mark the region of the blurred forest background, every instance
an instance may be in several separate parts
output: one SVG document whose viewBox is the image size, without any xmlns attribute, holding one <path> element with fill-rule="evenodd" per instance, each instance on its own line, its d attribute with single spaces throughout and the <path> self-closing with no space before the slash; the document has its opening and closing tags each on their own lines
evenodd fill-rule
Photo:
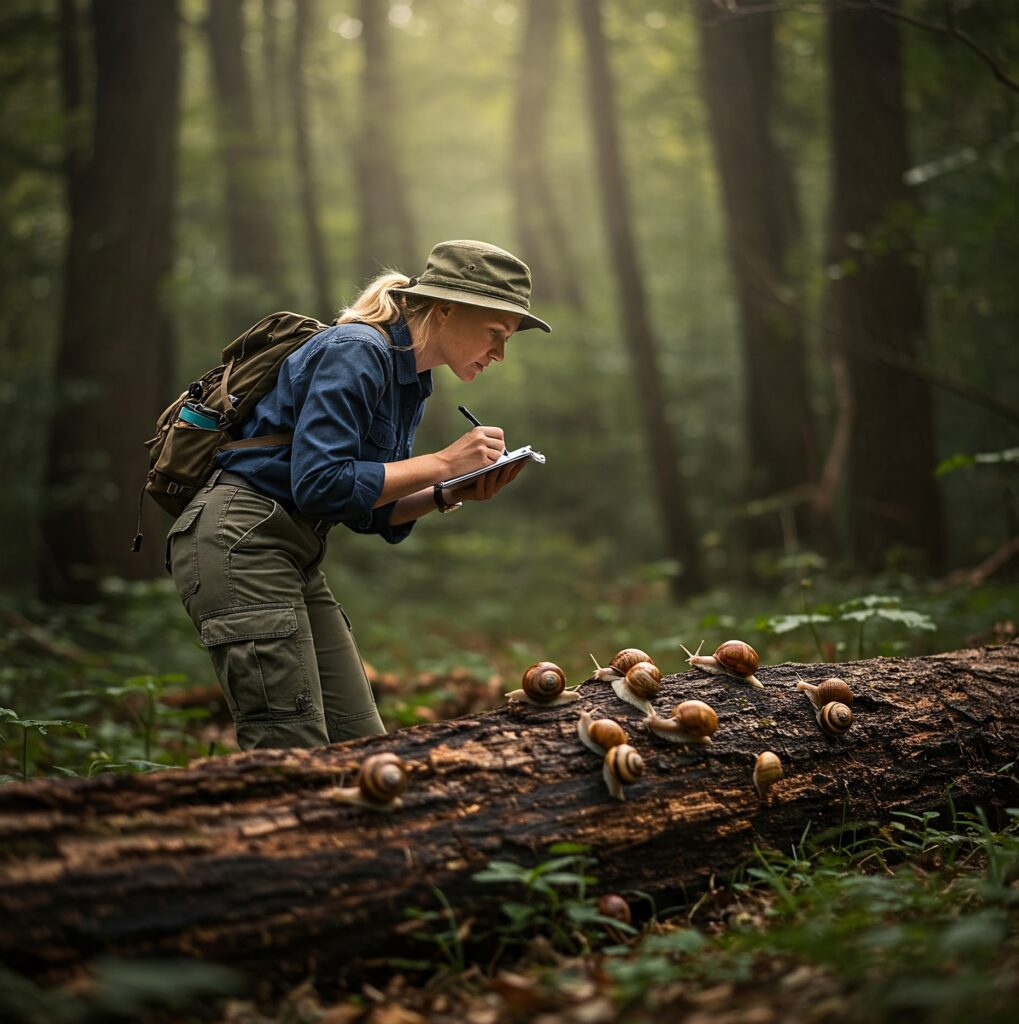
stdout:
<svg viewBox="0 0 1019 1024">
<path fill-rule="evenodd" d="M 0 83 L 4 112 L 0 150 L 0 449 L 5 470 L 0 531 L 4 615 L 0 702 L 23 715 L 96 716 L 79 685 L 115 700 L 137 690 L 146 750 L 103 717 L 66 757 L 80 765 L 152 756 L 150 712 L 175 685 L 206 686 L 213 674 L 161 565 L 168 519 L 146 500 L 144 550 L 129 553 L 155 416 L 243 329 L 283 307 L 328 320 L 382 267 L 420 273 L 431 244 L 454 237 L 485 239 L 517 252 L 534 270 L 533 307 L 555 330 L 513 339 L 505 362 L 468 387 L 440 371 L 417 443 L 419 453 L 445 446 L 465 429 L 457 402 L 548 456 L 494 502 L 426 521 L 399 547 L 337 529 L 326 569 L 373 669 L 390 726 L 466 709 L 461 692 L 477 681 L 484 704 L 537 657 L 559 661 L 574 682 L 622 645 L 644 645 L 668 671 L 682 667 L 681 647 L 743 635 L 769 662 L 933 650 L 1013 637 L 1019 540 L 1019 288 L 1019 11 L 1011 0 L 832 0 L 828 3 L 760 0 L 7 0 L 0 10 Z M 410 680 L 430 695 L 409 703 Z"/>
</svg>

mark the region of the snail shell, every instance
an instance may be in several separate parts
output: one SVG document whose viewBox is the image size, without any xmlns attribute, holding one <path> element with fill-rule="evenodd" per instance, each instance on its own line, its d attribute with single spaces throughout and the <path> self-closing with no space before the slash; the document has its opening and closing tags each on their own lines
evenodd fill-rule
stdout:
<svg viewBox="0 0 1019 1024">
<path fill-rule="evenodd" d="M 597 906 L 597 911 L 601 916 L 613 919 L 631 925 L 632 917 L 630 907 L 627 901 L 620 895 L 613 893 L 607 893 L 600 897 Z"/>
<path fill-rule="evenodd" d="M 624 677 L 631 667 L 639 663 L 646 662 L 654 664 L 654 660 L 645 651 L 635 648 L 626 648 L 616 653 L 606 668 L 598 667 L 594 675 L 595 679 L 609 681 Z"/>
<path fill-rule="evenodd" d="M 506 694 L 508 700 L 516 700 L 540 706 L 552 706 L 578 699 L 579 693 L 566 690 L 566 674 L 557 664 L 547 661 L 542 661 L 531 666 L 525 671 L 522 681 L 522 688 Z"/>
<path fill-rule="evenodd" d="M 401 805 L 400 797 L 406 787 L 406 770 L 402 759 L 396 754 L 387 752 L 369 756 L 361 763 L 354 787 L 340 788 L 330 791 L 328 795 L 340 802 L 380 810 L 393 809 Z"/>
<path fill-rule="evenodd" d="M 853 703 L 854 696 L 850 687 L 844 680 L 838 677 L 830 677 L 816 685 L 799 680 L 796 684 L 797 689 L 805 692 L 808 698 L 816 708 L 821 708 L 829 702 L 839 702 L 850 707 Z"/>
<path fill-rule="evenodd" d="M 672 742 L 708 745 L 712 743 L 711 737 L 717 729 L 718 719 L 716 712 L 707 703 L 697 700 L 689 700 L 677 705 L 673 710 L 671 719 L 653 717 L 646 720 L 648 728 L 657 735 Z"/>
<path fill-rule="evenodd" d="M 627 672 L 624 678 L 612 680 L 611 685 L 615 693 L 623 700 L 638 708 L 648 717 L 656 715 L 649 700 L 658 694 L 660 688 L 661 672 L 654 663 L 647 661 L 635 663 Z"/>
<path fill-rule="evenodd" d="M 638 751 L 627 743 L 611 747 L 605 755 L 603 766 L 603 778 L 611 795 L 620 800 L 624 800 L 623 785 L 633 782 L 643 774 L 644 762 Z"/>
<path fill-rule="evenodd" d="M 764 688 L 754 674 L 760 665 L 759 656 L 755 649 L 745 642 L 737 640 L 730 640 L 719 645 L 712 656 L 703 656 L 687 651 L 689 664 L 715 674 L 726 674 L 746 681 L 756 688 Z"/>
<path fill-rule="evenodd" d="M 781 762 L 777 755 L 770 751 L 765 751 L 757 756 L 753 773 L 753 781 L 756 789 L 762 800 L 766 798 L 770 789 L 784 774 Z"/>
<path fill-rule="evenodd" d="M 851 727 L 853 720 L 852 710 L 844 703 L 833 701 L 824 705 L 817 713 L 817 719 L 823 730 L 830 735 L 837 736 L 843 734 Z"/>
<path fill-rule="evenodd" d="M 590 749 L 597 754 L 601 755 L 610 748 L 627 742 L 627 736 L 623 728 L 613 720 L 608 718 L 593 720 L 588 712 L 582 711 L 577 726 L 579 739 Z"/>
</svg>

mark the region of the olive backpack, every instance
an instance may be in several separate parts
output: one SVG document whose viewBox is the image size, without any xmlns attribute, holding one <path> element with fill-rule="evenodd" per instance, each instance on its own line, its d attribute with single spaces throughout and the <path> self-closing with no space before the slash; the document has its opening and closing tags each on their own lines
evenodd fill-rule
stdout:
<svg viewBox="0 0 1019 1024">
<path fill-rule="evenodd" d="M 155 436 L 145 443 L 149 451 L 149 467 L 146 481 L 139 496 L 139 524 L 131 550 L 139 551 L 142 543 L 141 514 L 145 493 L 166 511 L 177 517 L 211 474 L 216 454 L 229 449 L 287 444 L 292 442 L 292 434 L 267 435 L 237 440 L 234 430 L 250 416 L 257 402 L 274 387 L 282 363 L 294 351 L 328 326 L 315 319 L 291 312 L 276 312 L 262 319 L 229 344 L 222 352 L 222 362 L 193 383 L 158 417 Z"/>
</svg>

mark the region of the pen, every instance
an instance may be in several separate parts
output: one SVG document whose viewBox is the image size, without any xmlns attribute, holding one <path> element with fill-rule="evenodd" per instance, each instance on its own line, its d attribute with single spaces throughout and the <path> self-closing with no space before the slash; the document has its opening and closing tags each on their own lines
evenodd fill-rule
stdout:
<svg viewBox="0 0 1019 1024">
<path fill-rule="evenodd" d="M 475 426 L 482 426 L 481 422 L 462 404 L 458 406 L 458 410 Z M 504 455 L 508 454 L 508 450 L 504 448 Z"/>
</svg>

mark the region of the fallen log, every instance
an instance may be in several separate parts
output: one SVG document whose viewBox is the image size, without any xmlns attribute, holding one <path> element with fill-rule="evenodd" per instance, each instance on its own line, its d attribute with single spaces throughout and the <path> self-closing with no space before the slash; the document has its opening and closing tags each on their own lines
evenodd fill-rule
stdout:
<svg viewBox="0 0 1019 1024">
<path fill-rule="evenodd" d="M 619 701 L 604 682 L 586 681 L 579 700 L 551 709 L 514 704 L 484 713 L 312 751 L 258 751 L 205 760 L 183 770 L 11 784 L 0 790 L 0 935 L 0 958 L 8 967 L 45 981 L 59 980 L 95 955 L 199 957 L 279 981 L 332 971 L 352 958 L 407 951 L 405 910 L 436 906 L 433 885 L 463 914 L 480 911 L 509 896 L 471 878 L 495 856 L 533 865 L 546 858 L 550 843 L 567 840 L 588 844 L 602 889 L 636 888 L 655 896 L 690 895 L 748 859 L 755 844 L 788 850 L 809 823 L 815 831 L 849 820 L 886 819 L 892 811 L 920 812 L 943 805 L 949 788 L 958 807 L 982 806 L 992 818 L 1019 802 L 1015 770 L 1005 768 L 1019 749 L 1019 642 L 1006 645 L 920 658 L 876 659 L 836 665 L 776 665 L 757 671 L 765 689 L 692 670 L 665 678 L 656 706 L 665 715 L 678 700 L 701 699 L 715 707 L 720 723 L 712 747 L 673 746 L 646 732 L 637 710 Z M 645 759 L 645 772 L 618 803 L 605 791 L 599 758 L 578 742 L 575 721 L 582 710 L 617 718 Z M 387 814 L 360 809 L 335 801 L 365 755 L 385 750 L 399 753 L 410 770 L 402 807 Z M 839 739 L 824 735 L 795 679 L 817 682 L 837 671 L 856 693 L 854 725 Z M 781 756 L 786 775 L 763 802 L 750 782 L 755 757 L 767 748 Z"/>
</svg>

